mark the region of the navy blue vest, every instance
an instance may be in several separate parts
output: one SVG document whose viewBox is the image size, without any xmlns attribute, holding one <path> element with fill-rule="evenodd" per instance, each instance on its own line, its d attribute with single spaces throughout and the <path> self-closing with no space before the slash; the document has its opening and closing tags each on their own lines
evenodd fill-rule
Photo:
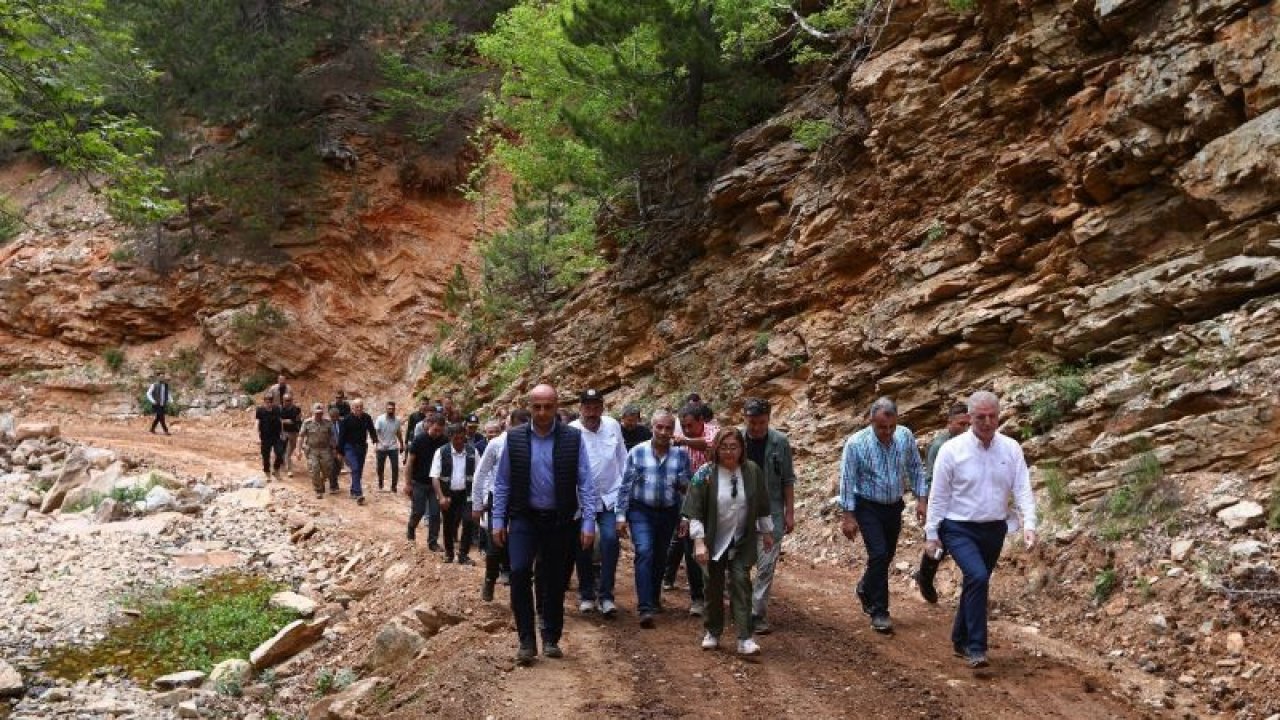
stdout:
<svg viewBox="0 0 1280 720">
<path fill-rule="evenodd" d="M 578 430 L 557 421 L 553 433 L 553 477 L 555 492 L 556 512 L 561 522 L 570 522 L 578 511 L 578 461 L 581 445 L 581 435 Z M 508 517 L 521 515 L 530 511 L 531 477 L 531 423 L 508 431 L 505 452 L 510 456 L 510 492 L 508 504 Z"/>
</svg>

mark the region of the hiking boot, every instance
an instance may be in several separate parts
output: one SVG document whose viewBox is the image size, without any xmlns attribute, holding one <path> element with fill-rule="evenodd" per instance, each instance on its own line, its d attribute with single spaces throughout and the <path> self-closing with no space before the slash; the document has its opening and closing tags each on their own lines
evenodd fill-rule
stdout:
<svg viewBox="0 0 1280 720">
<path fill-rule="evenodd" d="M 887 613 L 878 613 L 872 616 L 871 623 L 871 628 L 878 633 L 887 634 L 892 633 L 893 629 L 892 621 Z"/>
<path fill-rule="evenodd" d="M 719 644 L 719 640 L 717 636 L 708 631 L 709 632 L 705 632 L 700 645 L 702 650 L 713 650 L 718 648 Z"/>
<path fill-rule="evenodd" d="M 691 601 L 689 612 L 690 616 L 696 616 L 701 617 L 705 613 L 706 607 L 706 602 L 703 600 Z"/>
<path fill-rule="evenodd" d="M 758 635 L 767 635 L 771 633 L 772 629 L 768 622 L 763 618 L 757 617 L 753 619 L 753 623 L 754 633 Z"/>
<path fill-rule="evenodd" d="M 863 614 L 872 615 L 872 608 L 869 599 L 861 582 L 856 585 L 855 593 L 861 603 Z"/>
<path fill-rule="evenodd" d="M 608 617 L 614 617 L 617 612 L 617 607 L 613 600 L 603 600 L 600 604 L 600 611 L 603 616 Z"/>
<path fill-rule="evenodd" d="M 518 650 L 516 657 L 517 664 L 526 666 L 532 664 L 536 657 L 537 653 L 536 645 L 521 645 Z"/>
<path fill-rule="evenodd" d="M 989 661 L 986 653 L 980 652 L 967 653 L 965 660 L 967 666 L 971 669 L 975 669 L 984 668 L 989 666 Z"/>
<path fill-rule="evenodd" d="M 938 596 L 935 585 L 935 578 L 940 562 L 931 557 L 927 552 L 922 556 L 919 570 L 913 575 L 922 597 L 925 601 L 931 604 L 937 604 Z"/>
<path fill-rule="evenodd" d="M 739 640 L 737 646 L 737 651 L 739 655 L 756 655 L 760 654 L 761 650 L 760 646 L 751 638 L 746 638 L 748 639 Z"/>
<path fill-rule="evenodd" d="M 655 617 L 653 613 L 649 612 L 641 612 L 639 619 L 639 623 L 642 628 L 651 629 L 655 627 Z"/>
<path fill-rule="evenodd" d="M 543 651 L 543 656 L 550 658 L 557 659 L 565 657 L 564 656 L 563 652 L 559 647 L 557 643 L 551 642 L 544 642 Z"/>
<path fill-rule="evenodd" d="M 493 581 L 485 580 L 484 584 L 483 584 L 481 597 L 483 602 L 492 602 L 494 598 L 495 585 Z"/>
</svg>

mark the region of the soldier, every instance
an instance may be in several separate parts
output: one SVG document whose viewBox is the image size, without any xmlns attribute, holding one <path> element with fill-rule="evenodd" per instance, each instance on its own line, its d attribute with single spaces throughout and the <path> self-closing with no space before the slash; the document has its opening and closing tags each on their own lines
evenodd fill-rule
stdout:
<svg viewBox="0 0 1280 720">
<path fill-rule="evenodd" d="M 336 445 L 333 423 L 325 417 L 325 406 L 321 403 L 314 403 L 312 417 L 302 423 L 300 435 L 302 449 L 307 459 L 308 467 L 314 490 L 317 498 L 323 498 L 325 493 L 325 481 L 332 471 L 335 459 Z"/>
</svg>

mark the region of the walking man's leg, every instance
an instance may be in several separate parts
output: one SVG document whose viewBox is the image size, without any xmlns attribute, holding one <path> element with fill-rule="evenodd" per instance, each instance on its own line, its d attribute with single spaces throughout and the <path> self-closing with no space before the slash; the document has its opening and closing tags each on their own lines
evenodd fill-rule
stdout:
<svg viewBox="0 0 1280 720">
<path fill-rule="evenodd" d="M 705 611 L 706 601 L 703 569 L 696 561 L 694 557 L 694 547 L 692 538 L 686 536 L 683 540 L 684 546 L 684 554 L 687 578 L 689 582 L 690 606 L 690 615 L 700 615 Z"/>
<path fill-rule="evenodd" d="M 365 449 L 356 447 L 347 447 L 345 454 L 346 458 L 351 474 L 351 482 L 350 493 L 352 497 L 362 501 L 363 494 L 362 489 L 362 477 L 365 459 Z"/>
<path fill-rule="evenodd" d="M 518 661 L 525 663 L 532 662 L 537 652 L 532 576 L 534 561 L 540 550 L 540 538 L 528 519 L 514 516 L 510 523 L 507 542 L 512 565 L 510 593 L 510 603 L 517 628 L 519 646 Z"/>
<path fill-rule="evenodd" d="M 385 464 L 387 460 L 387 451 L 382 449 L 375 449 L 377 482 L 379 491 L 385 490 L 384 484 Z"/>
<path fill-rule="evenodd" d="M 433 491 L 428 493 L 427 500 L 428 536 L 428 547 L 433 551 L 439 551 L 439 546 L 438 542 L 441 526 L 441 514 L 438 499 Z"/>
<path fill-rule="evenodd" d="M 612 510 L 597 514 L 597 540 L 601 561 L 598 582 L 598 598 L 604 611 L 612 607 L 614 602 L 614 591 L 618 561 L 620 554 L 620 542 L 617 535 L 616 514 Z"/>
<path fill-rule="evenodd" d="M 451 564 L 454 560 L 454 555 L 456 540 L 460 522 L 460 506 L 453 503 L 454 495 L 451 491 L 447 491 L 450 502 L 448 509 L 444 511 L 444 534 L 445 562 Z"/>
<path fill-rule="evenodd" d="M 758 541 L 758 550 L 757 573 L 752 591 L 752 610 L 753 622 L 757 631 L 763 634 L 770 631 L 767 621 L 767 612 L 776 565 L 781 551 L 782 533 L 774 532 L 774 542 L 770 549 L 765 550 L 763 543 Z M 781 528 L 782 524 L 780 518 L 775 518 L 775 528 Z"/>
<path fill-rule="evenodd" d="M 412 492 L 411 509 L 407 530 L 407 539 L 413 541 L 416 537 L 416 528 L 421 522 L 427 510 L 427 500 L 428 494 L 432 493 L 430 486 L 425 483 L 414 483 L 411 488 Z"/>
<path fill-rule="evenodd" d="M 888 573 L 894 554 L 901 525 L 901 503 L 886 505 L 859 500 L 855 512 L 868 557 L 866 569 L 858 586 L 859 596 L 864 602 L 864 609 L 871 615 L 873 627 L 882 633 L 891 629 L 889 613 Z"/>
<path fill-rule="evenodd" d="M 452 504 L 456 505 L 459 509 L 462 536 L 460 540 L 458 562 L 462 564 L 472 564 L 469 556 L 476 528 L 472 516 L 469 494 L 466 490 L 453 492 L 454 498 Z"/>
<path fill-rule="evenodd" d="M 390 461 L 391 479 L 391 490 L 393 493 L 397 491 L 399 476 L 399 449 L 391 449 L 386 451 L 388 457 Z"/>
</svg>

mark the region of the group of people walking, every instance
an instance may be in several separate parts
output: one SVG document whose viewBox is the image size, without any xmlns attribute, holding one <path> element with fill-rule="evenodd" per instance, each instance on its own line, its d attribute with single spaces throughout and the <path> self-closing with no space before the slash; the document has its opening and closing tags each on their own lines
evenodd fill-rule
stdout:
<svg viewBox="0 0 1280 720">
<path fill-rule="evenodd" d="M 701 648 L 718 649 L 727 623 L 724 606 L 727 593 L 738 654 L 761 653 L 756 637 L 773 631 L 767 611 L 784 536 L 795 529 L 793 455 L 788 437 L 771 426 L 771 403 L 756 397 L 743 401 L 743 427 L 720 426 L 696 393 L 677 410 L 659 409 L 644 423 L 637 408 L 628 405 L 617 420 L 605 414 L 603 394 L 591 388 L 578 395 L 578 416 L 566 414 L 555 387 L 541 383 L 504 421 L 465 417 L 447 401 L 423 402 L 402 426 L 392 401 L 375 420 L 358 397 L 349 403 L 341 390 L 330 404 L 315 403 L 304 421 L 282 376 L 256 409 L 264 473 L 290 472 L 296 446 L 305 454 L 316 497 L 336 492 L 340 464 L 350 469 L 350 496 L 363 505 L 363 470 L 369 442 L 375 445 L 378 490 L 385 490 L 386 467 L 390 468 L 389 492 L 400 491 L 400 463 L 405 466 L 404 494 L 409 497 L 408 541 L 426 521 L 430 551 L 443 551 L 445 563 L 472 564 L 472 547 L 483 546 L 485 566 L 481 598 L 492 601 L 497 583 L 508 583 L 518 639 L 517 662 L 529 664 L 538 656 L 561 658 L 565 593 L 576 570 L 580 612 L 617 616 L 615 584 L 623 540 L 630 539 L 634 550 L 635 608 L 640 628 L 654 628 L 682 560 L 686 563 L 690 614 L 702 616 Z M 947 429 L 939 433 L 922 461 L 913 432 L 898 423 L 898 411 L 891 398 L 878 398 L 868 410 L 866 426 L 847 437 L 838 463 L 842 534 L 865 545 L 867 561 L 853 590 L 876 633 L 892 633 L 888 580 L 910 491 L 926 544 L 915 579 L 925 601 L 937 602 L 934 576 L 944 554 L 953 557 L 964 578 L 951 636 L 954 652 L 972 667 L 986 666 L 988 586 L 1007 532 L 1021 523 L 1028 547 L 1036 541 L 1036 515 L 1027 466 L 1017 442 L 998 432 L 999 398 L 985 391 L 949 409 Z"/>
</svg>

